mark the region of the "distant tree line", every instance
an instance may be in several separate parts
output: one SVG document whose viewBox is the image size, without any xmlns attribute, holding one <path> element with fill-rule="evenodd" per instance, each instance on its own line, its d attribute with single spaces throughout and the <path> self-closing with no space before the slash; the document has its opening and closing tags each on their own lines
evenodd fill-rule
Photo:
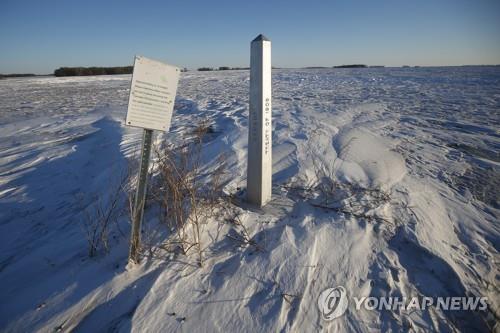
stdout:
<svg viewBox="0 0 500 333">
<path fill-rule="evenodd" d="M 367 68 L 367 65 L 361 64 L 352 64 L 350 65 L 343 65 L 335 66 L 332 68 Z"/>
<path fill-rule="evenodd" d="M 34 74 L 0 74 L 0 79 L 7 78 L 24 77 L 32 77 L 36 75 Z"/>
<path fill-rule="evenodd" d="M 57 77 L 66 76 L 79 76 L 102 75 L 128 74 L 130 74 L 133 72 L 133 66 L 124 66 L 120 67 L 63 67 L 59 68 L 54 71 L 54 75 Z"/>
<path fill-rule="evenodd" d="M 221 66 L 217 68 L 207 67 L 201 67 L 196 70 L 201 71 L 213 71 L 217 70 L 221 71 L 228 70 L 247 70 L 250 68 L 248 67 L 235 67 Z"/>
</svg>

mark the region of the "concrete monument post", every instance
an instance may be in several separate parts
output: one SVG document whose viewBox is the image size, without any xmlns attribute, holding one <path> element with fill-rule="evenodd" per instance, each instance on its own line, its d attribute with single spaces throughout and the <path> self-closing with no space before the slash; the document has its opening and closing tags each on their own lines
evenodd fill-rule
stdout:
<svg viewBox="0 0 500 333">
<path fill-rule="evenodd" d="M 263 206 L 271 199 L 272 183 L 272 125 L 271 121 L 272 115 L 271 76 L 271 41 L 261 34 L 254 39 L 251 43 L 250 74 L 249 124 L 248 147 L 247 182 L 247 200 L 251 203 L 259 206 Z"/>
</svg>

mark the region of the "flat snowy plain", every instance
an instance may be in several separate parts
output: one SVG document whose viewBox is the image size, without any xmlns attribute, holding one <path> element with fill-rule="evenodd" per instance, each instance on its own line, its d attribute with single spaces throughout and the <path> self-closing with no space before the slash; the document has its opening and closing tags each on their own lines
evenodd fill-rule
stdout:
<svg viewBox="0 0 500 333">
<path fill-rule="evenodd" d="M 82 223 L 98 198 L 106 197 L 140 149 L 141 130 L 123 126 L 131 76 L 7 79 L 0 82 L 0 330 L 8 332 L 55 331 L 95 332 L 161 332 L 264 331 L 399 332 L 405 331 L 482 332 L 498 330 L 500 311 L 500 200 L 500 67 L 453 67 L 441 68 L 273 70 L 273 200 L 261 210 L 240 205 L 236 208 L 253 242 L 247 245 L 235 241 L 235 225 L 213 220 L 203 226 L 204 266 L 196 265 L 196 254 L 146 257 L 138 267 L 127 267 L 129 225 L 125 207 L 113 230 L 109 251 L 90 259 Z M 224 193 L 239 196 L 246 183 L 249 71 L 183 72 L 170 133 L 157 135 L 156 141 L 182 145 L 184 136 L 205 118 L 214 130 L 203 144 L 203 168 L 208 174 L 220 163 L 219 154 L 225 155 Z M 443 311 L 431 306 L 425 310 L 356 310 L 352 298 L 344 316 L 324 322 L 316 302 L 322 290 L 342 285 L 350 297 L 375 296 L 479 296 L 488 297 L 488 311 Z M 356 207 L 357 215 L 318 206 L 318 170 L 322 168 L 343 186 L 338 191 L 343 206 Z M 146 208 L 144 239 L 160 223 L 153 203 Z M 358 188 L 349 196 L 342 196 L 346 188 Z"/>
</svg>

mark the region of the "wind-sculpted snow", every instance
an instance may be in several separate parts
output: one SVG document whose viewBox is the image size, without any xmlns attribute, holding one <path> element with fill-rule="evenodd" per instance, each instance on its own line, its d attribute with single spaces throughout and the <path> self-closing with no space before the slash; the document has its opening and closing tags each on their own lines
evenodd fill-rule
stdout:
<svg viewBox="0 0 500 333">
<path fill-rule="evenodd" d="M 349 182 L 356 182 L 361 183 L 366 187 L 376 187 L 384 189 L 389 189 L 403 179 L 406 173 L 406 169 L 404 160 L 399 154 L 389 150 L 389 146 L 385 144 L 382 140 L 364 129 L 362 126 L 358 128 L 347 128 L 339 133 L 335 138 L 334 144 L 337 151 L 341 152 L 339 157 L 342 161 L 338 172 L 343 174 L 343 177 Z"/>
<path fill-rule="evenodd" d="M 38 331 L 122 331 L 126 332 L 215 331 L 409 331 L 480 332 L 498 329 L 500 310 L 499 284 L 500 90 L 500 67 L 455 67 L 446 68 L 408 68 L 273 70 L 273 200 L 261 211 L 242 203 L 246 181 L 249 71 L 187 72 L 181 77 L 171 131 L 157 136 L 156 141 L 182 146 L 183 135 L 193 133 L 201 120 L 210 125 L 210 132 L 203 140 L 201 175 L 208 175 L 217 168 L 222 153 L 227 169 L 223 176 L 225 194 L 235 199 L 236 208 L 251 240 L 238 244 L 235 225 L 212 219 L 203 226 L 204 264 L 199 268 L 192 256 L 166 254 L 145 259 L 140 266 L 126 269 L 129 227 L 125 199 L 121 201 L 120 216 L 109 241 L 110 253 L 89 259 L 82 224 L 95 204 L 107 200 L 139 153 L 141 130 L 123 127 L 130 83 L 129 75 L 67 78 L 44 77 L 0 80 L 0 283 L 3 289 L 0 304 L 0 330 L 11 332 Z M 470 295 L 488 297 L 487 311 L 447 311 L 433 307 L 413 311 L 356 309 L 352 297 L 374 296 L 397 297 L 445 297 Z M 316 303 L 323 289 L 344 286 L 350 303 L 344 316 L 325 322 Z M 152 202 L 146 207 L 144 239 L 158 226 L 157 207 Z"/>
</svg>

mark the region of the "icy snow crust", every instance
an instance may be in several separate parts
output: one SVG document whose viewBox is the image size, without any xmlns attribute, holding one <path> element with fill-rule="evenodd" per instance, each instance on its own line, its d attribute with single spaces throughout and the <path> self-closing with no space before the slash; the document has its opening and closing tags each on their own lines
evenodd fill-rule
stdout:
<svg viewBox="0 0 500 333">
<path fill-rule="evenodd" d="M 85 210 L 100 196 L 104 196 L 140 149 L 141 130 L 123 127 L 131 76 L 1 79 L 0 84 L 0 330 L 10 332 L 55 331 L 95 332 L 99 331 L 148 332 L 277 331 L 388 332 L 413 331 L 490 331 L 499 320 L 499 290 L 500 82 L 500 68 L 468 68 L 273 70 L 273 201 L 261 211 L 244 207 L 242 220 L 258 246 L 241 247 L 226 236 L 229 227 L 210 221 L 205 227 L 206 262 L 200 269 L 191 257 L 145 259 L 139 267 L 126 269 L 129 224 L 124 214 L 119 224 L 125 235 L 112 240 L 111 253 L 89 260 L 81 223 Z M 181 78 L 171 132 L 156 139 L 175 143 L 180 134 L 193 129 L 200 119 L 209 119 L 217 132 L 204 145 L 203 161 L 208 173 L 215 168 L 218 154 L 225 153 L 228 169 L 225 179 L 225 193 L 236 193 L 245 186 L 249 71 L 185 72 Z M 346 314 L 330 322 L 322 321 L 316 302 L 323 289 L 344 286 L 350 296 L 487 296 L 490 302 L 487 312 L 426 310 L 413 312 L 356 310 L 352 298 Z M 330 166 L 339 182 L 369 189 L 378 188 L 391 195 L 389 201 L 366 212 L 384 219 L 366 219 L 315 206 L 297 195 L 294 186 L 313 184 L 318 177 L 315 164 L 318 160 Z M 147 207 L 145 229 L 157 224 L 153 207 Z"/>
</svg>

